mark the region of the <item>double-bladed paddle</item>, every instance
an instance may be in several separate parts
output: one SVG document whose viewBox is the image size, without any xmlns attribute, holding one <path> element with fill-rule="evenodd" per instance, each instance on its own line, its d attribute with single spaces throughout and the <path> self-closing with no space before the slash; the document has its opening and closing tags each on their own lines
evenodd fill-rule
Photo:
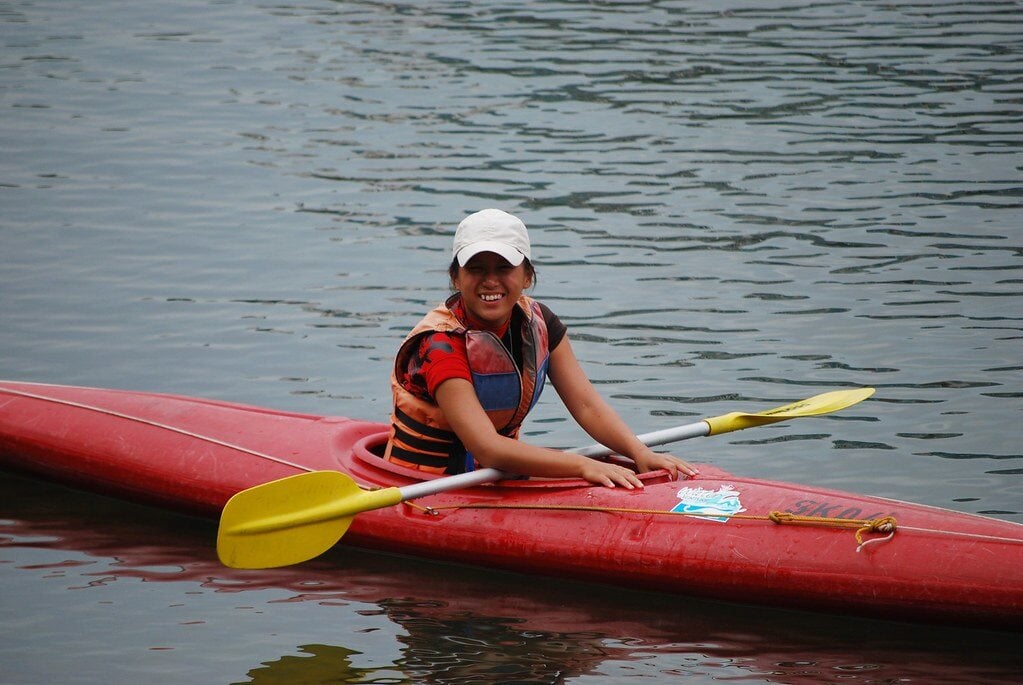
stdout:
<svg viewBox="0 0 1023 685">
<path fill-rule="evenodd" d="M 236 568 L 266 568 L 290 565 L 313 558 L 327 551 L 344 535 L 356 514 L 443 492 L 501 480 L 510 475 L 496 469 L 485 468 L 461 474 L 438 478 L 408 485 L 377 490 L 364 490 L 345 474 L 334 471 L 320 471 L 296 475 L 257 486 L 238 493 L 227 502 L 221 516 L 217 544 L 218 556 L 224 565 Z M 685 425 L 637 436 L 645 445 L 654 446 L 696 437 L 719 434 L 791 419 L 823 415 L 855 404 L 874 394 L 873 387 L 829 392 L 762 412 L 751 413 L 735 412 Z M 600 457 L 612 454 L 605 446 L 593 445 L 573 451 L 585 456 Z"/>
</svg>

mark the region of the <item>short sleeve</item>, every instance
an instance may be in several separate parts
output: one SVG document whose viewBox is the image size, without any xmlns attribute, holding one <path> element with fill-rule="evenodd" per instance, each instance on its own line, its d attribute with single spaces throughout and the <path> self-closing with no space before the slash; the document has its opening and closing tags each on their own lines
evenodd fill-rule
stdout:
<svg viewBox="0 0 1023 685">
<path fill-rule="evenodd" d="M 471 376 L 468 364 L 464 337 L 443 332 L 434 332 L 423 336 L 419 342 L 416 355 L 410 360 L 404 385 L 409 391 L 423 399 L 433 401 L 437 387 L 446 380 L 453 378 L 462 378 L 471 381 Z"/>
<path fill-rule="evenodd" d="M 550 352 L 555 349 L 567 333 L 567 327 L 555 313 L 548 307 L 544 304 L 538 302 L 541 311 L 548 331 L 548 345 Z"/>
</svg>

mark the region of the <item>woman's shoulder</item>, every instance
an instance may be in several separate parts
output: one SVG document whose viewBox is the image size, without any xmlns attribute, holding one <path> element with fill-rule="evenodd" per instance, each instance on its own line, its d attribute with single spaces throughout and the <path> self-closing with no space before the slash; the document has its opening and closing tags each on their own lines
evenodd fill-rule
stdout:
<svg viewBox="0 0 1023 685">
<path fill-rule="evenodd" d="M 437 350 L 445 353 L 460 352 L 464 353 L 466 345 L 464 334 L 456 331 L 440 330 L 429 330 L 423 332 L 418 338 L 418 347 L 422 355 L 431 352 L 429 351 Z"/>
<path fill-rule="evenodd" d="M 553 350 L 561 341 L 567 332 L 567 327 L 557 315 L 545 304 L 539 301 L 534 300 L 542 315 L 548 332 L 548 339 L 549 349 Z"/>
</svg>

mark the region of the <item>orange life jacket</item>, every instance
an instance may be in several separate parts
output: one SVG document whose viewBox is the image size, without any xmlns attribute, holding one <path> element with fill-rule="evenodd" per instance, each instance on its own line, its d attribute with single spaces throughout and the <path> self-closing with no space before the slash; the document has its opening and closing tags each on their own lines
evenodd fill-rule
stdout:
<svg viewBox="0 0 1023 685">
<path fill-rule="evenodd" d="M 539 304 L 523 295 L 516 305 L 520 311 L 520 331 L 522 368 L 518 367 L 513 356 L 493 332 L 470 329 L 451 311 L 460 296 L 457 292 L 442 305 L 429 312 L 411 331 L 399 349 L 391 379 L 394 407 L 391 419 L 391 432 L 384 457 L 390 461 L 433 473 L 458 473 L 475 468 L 475 463 L 451 428 L 439 406 L 434 402 L 419 398 L 403 387 L 399 381 L 407 368 L 411 356 L 417 352 L 422 337 L 435 331 L 464 336 L 472 383 L 482 406 L 498 432 L 509 437 L 517 437 L 522 422 L 541 394 L 546 378 L 549 359 L 548 332 Z"/>
</svg>

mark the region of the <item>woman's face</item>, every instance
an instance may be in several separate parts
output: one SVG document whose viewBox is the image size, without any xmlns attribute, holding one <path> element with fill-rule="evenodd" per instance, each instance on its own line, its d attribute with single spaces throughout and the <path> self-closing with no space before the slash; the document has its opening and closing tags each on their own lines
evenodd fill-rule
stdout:
<svg viewBox="0 0 1023 685">
<path fill-rule="evenodd" d="M 455 289 L 461 292 L 463 302 L 471 315 L 481 323 L 493 328 L 499 328 L 509 319 L 516 303 L 526 288 L 530 287 L 532 280 L 524 262 L 514 267 L 497 253 L 483 252 L 472 257 L 466 265 L 459 268 L 453 282 Z"/>
</svg>

